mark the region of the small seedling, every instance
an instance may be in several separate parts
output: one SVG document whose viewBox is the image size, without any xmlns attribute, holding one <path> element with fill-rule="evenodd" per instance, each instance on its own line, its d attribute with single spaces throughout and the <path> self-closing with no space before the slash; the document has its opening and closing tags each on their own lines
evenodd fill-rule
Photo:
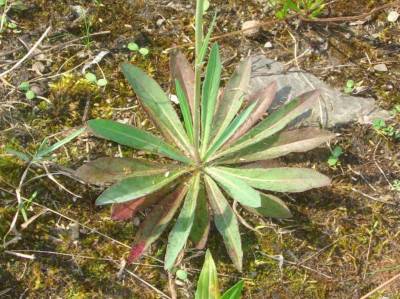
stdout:
<svg viewBox="0 0 400 299">
<path fill-rule="evenodd" d="M 340 164 L 339 159 L 340 157 L 343 153 L 343 149 L 339 146 L 335 146 L 335 147 L 331 152 L 331 153 L 330 157 L 329 157 L 327 162 L 330 167 L 335 167 Z"/>
<path fill-rule="evenodd" d="M 132 42 L 130 43 L 129 43 L 127 47 L 128 47 L 129 50 L 134 52 L 135 51 L 139 51 L 140 48 L 136 43 Z"/>
<path fill-rule="evenodd" d="M 397 179 L 393 181 L 392 185 L 392 189 L 395 191 L 400 192 L 400 180 L 398 179 Z"/>
<path fill-rule="evenodd" d="M 346 85 L 344 89 L 344 92 L 348 94 L 351 94 L 353 91 L 355 87 L 355 82 L 352 80 L 347 80 Z"/>
<path fill-rule="evenodd" d="M 0 0 L 0 7 L 5 5 L 6 1 L 7 0 Z"/>
<path fill-rule="evenodd" d="M 85 79 L 90 82 L 90 83 L 95 84 L 100 87 L 103 87 L 107 85 L 108 83 L 108 82 L 105 78 L 99 79 L 97 79 L 96 75 L 90 72 L 87 72 L 85 75 Z"/>
<path fill-rule="evenodd" d="M 372 126 L 377 133 L 385 136 L 394 138 L 395 139 L 400 139 L 400 131 L 395 129 L 392 125 L 387 125 L 385 121 L 382 119 L 376 119 L 372 122 Z"/>
<path fill-rule="evenodd" d="M 180 269 L 176 271 L 176 276 L 179 280 L 183 281 L 187 281 L 188 277 L 188 273 L 185 271 Z"/>
<path fill-rule="evenodd" d="M 400 104 L 396 105 L 395 105 L 393 109 L 391 111 L 392 116 L 395 116 L 400 113 Z"/>
<path fill-rule="evenodd" d="M 130 42 L 127 46 L 128 49 L 133 52 L 138 52 L 144 57 L 148 55 L 150 51 L 149 50 L 148 48 L 140 48 L 138 44 L 134 42 Z"/>
<path fill-rule="evenodd" d="M 37 97 L 36 96 L 35 92 L 31 90 L 31 88 L 29 82 L 25 82 L 27 81 L 23 82 L 18 86 L 18 88 L 20 91 L 25 93 L 25 95 L 26 99 L 31 100 L 32 100 Z"/>
<path fill-rule="evenodd" d="M 299 1 L 287 0 L 276 1 L 281 8 L 275 14 L 278 19 L 285 19 L 287 15 L 291 12 L 297 13 L 309 18 L 315 18 L 319 16 L 325 7 L 325 0 L 303 0 Z"/>
</svg>

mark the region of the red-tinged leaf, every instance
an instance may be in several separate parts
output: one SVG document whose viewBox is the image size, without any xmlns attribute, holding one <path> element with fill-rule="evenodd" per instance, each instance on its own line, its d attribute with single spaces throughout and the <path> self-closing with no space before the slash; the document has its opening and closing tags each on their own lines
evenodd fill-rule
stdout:
<svg viewBox="0 0 400 299">
<path fill-rule="evenodd" d="M 135 200 L 124 203 L 119 204 L 115 204 L 112 206 L 111 219 L 118 221 L 123 221 L 131 219 L 136 213 L 149 207 L 157 203 L 167 194 L 171 192 L 175 185 L 171 185 L 166 187 L 159 191 Z"/>
<path fill-rule="evenodd" d="M 170 59 L 170 70 L 173 81 L 178 80 L 185 94 L 189 104 L 192 116 L 194 115 L 194 97 L 195 75 L 193 69 L 191 65 L 186 58 L 180 51 L 176 50 L 171 52 Z"/>
<path fill-rule="evenodd" d="M 75 172 L 74 175 L 86 183 L 98 185 L 104 185 L 111 184 L 131 176 L 140 176 L 153 175 L 161 173 L 165 173 L 169 169 L 168 166 L 140 159 L 123 158 L 103 157 L 87 163 L 78 168 Z"/>
<path fill-rule="evenodd" d="M 332 139 L 336 136 L 334 133 L 317 128 L 313 128 L 304 128 L 281 132 L 253 145 L 247 147 L 231 155 L 228 154 L 218 161 L 229 164 L 236 163 L 244 163 L 277 158 L 295 152 L 305 152 L 313 149 Z"/>
<path fill-rule="evenodd" d="M 225 145 L 224 148 L 226 148 L 250 130 L 259 120 L 263 118 L 263 116 L 266 112 L 272 103 L 275 97 L 277 89 L 277 85 L 275 81 L 258 91 L 253 95 L 250 96 L 249 103 L 256 101 L 258 102 L 255 108 L 252 113 L 247 119 L 229 140 Z"/>
<path fill-rule="evenodd" d="M 182 183 L 175 191 L 171 193 L 154 207 L 152 211 L 147 216 L 140 226 L 138 231 L 136 234 L 134 242 L 128 258 L 128 263 L 131 263 L 138 259 L 163 232 L 171 220 L 181 204 L 186 194 L 188 187 L 186 183 Z"/>
<path fill-rule="evenodd" d="M 209 208 L 207 200 L 204 186 L 201 186 L 198 197 L 197 202 L 197 206 L 196 206 L 194 223 L 189 237 L 192 242 L 193 242 L 196 249 L 201 250 L 205 248 L 207 241 L 209 233 L 210 227 L 210 221 Z"/>
</svg>

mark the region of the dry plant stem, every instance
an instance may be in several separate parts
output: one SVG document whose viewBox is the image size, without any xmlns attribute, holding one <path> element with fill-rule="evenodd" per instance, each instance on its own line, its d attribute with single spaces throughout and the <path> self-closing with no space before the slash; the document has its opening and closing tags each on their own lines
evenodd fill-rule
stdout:
<svg viewBox="0 0 400 299">
<path fill-rule="evenodd" d="M 394 276 L 390 279 L 383 283 L 379 286 L 370 292 L 360 298 L 361 299 L 366 299 L 370 297 L 377 292 L 385 288 L 390 284 L 396 280 L 400 278 L 400 273 L 398 273 L 398 274 Z"/>
<path fill-rule="evenodd" d="M 197 163 L 200 163 L 199 150 L 200 128 L 200 109 L 201 87 L 201 72 L 202 68 L 200 58 L 200 53 L 203 42 L 204 33 L 203 32 L 203 10 L 204 0 L 196 0 L 195 36 L 195 52 L 196 56 L 195 61 L 195 84 L 194 107 L 194 136 L 195 158 Z"/>
<path fill-rule="evenodd" d="M 49 26 L 39 39 L 28 52 L 25 56 L 18 61 L 14 66 L 0 74 L 0 78 L 3 77 L 19 67 L 24 61 L 30 57 L 35 50 L 49 33 L 51 29 L 51 26 Z"/>
<path fill-rule="evenodd" d="M 176 290 L 175 281 L 173 276 L 172 273 L 168 272 L 168 278 L 169 288 L 171 296 L 172 299 L 177 299 L 177 294 Z"/>
</svg>

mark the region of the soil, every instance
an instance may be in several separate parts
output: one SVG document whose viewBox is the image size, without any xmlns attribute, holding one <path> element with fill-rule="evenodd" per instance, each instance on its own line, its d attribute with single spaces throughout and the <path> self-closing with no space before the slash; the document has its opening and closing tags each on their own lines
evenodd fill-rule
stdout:
<svg viewBox="0 0 400 299">
<path fill-rule="evenodd" d="M 118 66 L 121 62 L 130 61 L 144 69 L 156 79 L 167 92 L 170 88 L 168 49 L 177 45 L 193 61 L 194 19 L 194 1 L 153 1 L 131 0 L 63 1 L 25 0 L 26 8 L 8 10 L 7 17 L 18 25 L 15 29 L 6 27 L 0 38 L 0 73 L 15 65 L 51 25 L 50 33 L 27 60 L 0 80 L 0 235 L 7 246 L 0 249 L 0 296 L 6 298 L 162 298 L 160 291 L 170 296 L 168 276 L 160 262 L 164 257 L 167 234 L 154 243 L 147 256 L 119 273 L 123 259 L 127 256 L 137 225 L 144 218 L 145 212 L 131 222 L 111 221 L 108 207 L 95 207 L 94 202 L 102 189 L 82 184 L 66 176 L 58 175 L 61 170 L 75 169 L 87 161 L 98 157 L 123 155 L 127 157 L 147 155 L 84 135 L 56 151 L 47 164 L 58 183 L 50 179 L 43 168 L 31 167 L 21 190 L 21 196 L 34 202 L 25 206 L 28 224 L 21 215 L 17 221 L 18 232 L 7 233 L 18 208 L 16 192 L 28 163 L 9 154 L 7 147 L 26 153 L 34 153 L 47 136 L 52 144 L 94 117 L 128 121 L 136 126 L 158 134 L 156 130 L 139 105 L 135 95 L 123 77 Z M 314 168 L 333 179 L 331 187 L 295 194 L 281 194 L 295 216 L 288 220 L 273 220 L 239 212 L 259 233 L 241 226 L 245 262 L 243 273 L 235 272 L 217 231 L 212 227 L 208 246 L 216 262 L 222 289 L 226 289 L 241 278 L 245 280 L 244 298 L 359 298 L 400 273 L 400 154 L 399 140 L 367 125 L 349 124 L 334 130 L 341 135 L 330 146 L 340 146 L 344 153 L 335 167 L 328 166 L 329 149 L 326 145 L 305 154 L 292 154 L 279 163 Z M 393 111 L 400 102 L 400 22 L 387 22 L 388 8 L 358 22 L 305 22 L 296 17 L 264 26 L 254 35 L 246 37 L 243 33 L 217 38 L 222 34 L 239 30 L 243 22 L 253 20 L 264 22 L 274 19 L 276 10 L 267 0 L 230 1 L 212 1 L 206 17 L 208 25 L 214 9 L 219 9 L 215 35 L 220 45 L 224 67 L 223 80 L 227 79 L 240 59 L 251 54 L 264 54 L 285 63 L 296 64 L 295 53 L 300 68 L 312 73 L 336 88 L 343 89 L 350 78 L 357 83 L 359 95 L 374 97 L 381 108 Z M 188 248 L 180 267 L 189 273 L 188 282 L 177 281 L 175 287 L 179 298 L 192 298 L 205 252 Z M 356 15 L 372 10 L 391 1 L 338 1 L 329 4 L 319 18 Z M 99 78 L 107 78 L 108 84 L 103 88 L 87 81 L 82 73 L 83 65 L 92 61 L 100 51 L 110 51 L 103 59 L 89 68 Z M 400 278 L 373 294 L 371 298 L 400 298 Z M 17 86 L 27 80 L 38 97 L 29 101 Z M 125 45 L 133 41 L 151 51 L 147 56 L 129 51 Z M 399 131 L 400 110 L 386 124 Z M 86 10 L 86 16 L 79 18 L 76 5 Z M 374 66 L 385 63 L 387 71 L 377 71 Z M 265 48 L 267 41 L 272 47 Z"/>
</svg>

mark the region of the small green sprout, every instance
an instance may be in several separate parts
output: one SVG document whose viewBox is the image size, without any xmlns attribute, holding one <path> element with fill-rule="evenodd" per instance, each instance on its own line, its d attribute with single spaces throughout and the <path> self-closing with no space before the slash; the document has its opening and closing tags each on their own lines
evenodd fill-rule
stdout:
<svg viewBox="0 0 400 299">
<path fill-rule="evenodd" d="M 127 47 L 128 47 L 129 50 L 134 52 L 135 51 L 139 51 L 140 47 L 134 42 L 130 42 Z"/>
<path fill-rule="evenodd" d="M 400 180 L 398 179 L 397 179 L 393 181 L 392 185 L 392 189 L 395 191 L 400 192 Z"/>
<path fill-rule="evenodd" d="M 88 72 L 85 75 L 85 79 L 90 82 L 90 83 L 95 84 L 100 87 L 103 87 L 107 85 L 108 83 L 108 82 L 105 78 L 99 79 L 97 79 L 97 77 L 94 73 Z"/>
<path fill-rule="evenodd" d="M 355 82 L 352 80 L 347 80 L 346 85 L 344 89 L 344 92 L 348 94 L 351 94 L 353 91 L 355 87 Z"/>
<path fill-rule="evenodd" d="M 343 153 L 343 149 L 339 146 L 335 146 L 335 147 L 331 152 L 331 153 L 330 157 L 329 157 L 327 162 L 330 167 L 335 167 L 340 164 L 339 159 L 340 157 Z"/>
<path fill-rule="evenodd" d="M 31 90 L 31 88 L 29 82 L 23 81 L 25 82 L 20 83 L 20 86 L 19 84 L 18 88 L 20 91 L 25 93 L 25 95 L 26 99 L 31 100 L 32 100 L 37 97 L 36 96 L 35 92 Z"/>
<path fill-rule="evenodd" d="M 139 52 L 142 56 L 147 56 L 149 53 L 149 49 L 147 48 L 141 48 L 140 47 Z"/>
<path fill-rule="evenodd" d="M 376 119 L 372 121 L 372 126 L 377 133 L 382 135 L 384 136 L 391 137 L 395 139 L 400 139 L 400 131 L 395 129 L 392 125 L 387 125 L 385 121 L 382 119 Z"/>
<path fill-rule="evenodd" d="M 398 105 L 395 105 L 393 109 L 391 111 L 392 116 L 396 116 L 399 112 L 400 114 L 400 104 L 396 104 Z"/>
<path fill-rule="evenodd" d="M 188 277 L 188 273 L 185 271 L 181 269 L 180 269 L 176 271 L 176 276 L 179 280 L 183 281 L 187 281 Z"/>
<path fill-rule="evenodd" d="M 5 5 L 6 0 L 0 0 L 0 7 Z"/>
<path fill-rule="evenodd" d="M 127 46 L 128 49 L 133 52 L 138 52 L 144 57 L 148 55 L 150 51 L 149 50 L 148 48 L 140 48 L 138 44 L 134 42 L 130 42 Z"/>
</svg>

